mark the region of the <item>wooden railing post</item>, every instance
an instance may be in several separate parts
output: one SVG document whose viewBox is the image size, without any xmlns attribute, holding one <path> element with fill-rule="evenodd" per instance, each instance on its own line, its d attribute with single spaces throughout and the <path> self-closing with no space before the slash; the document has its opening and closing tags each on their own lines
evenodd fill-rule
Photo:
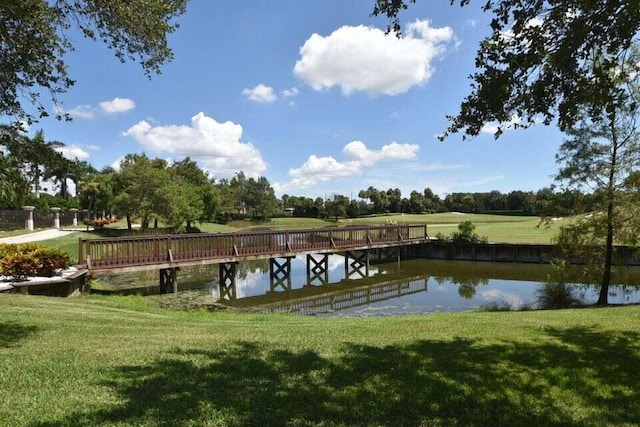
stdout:
<svg viewBox="0 0 640 427">
<path fill-rule="evenodd" d="M 82 238 L 78 238 L 78 263 L 80 264 L 84 260 L 83 253 L 83 242 Z"/>
</svg>

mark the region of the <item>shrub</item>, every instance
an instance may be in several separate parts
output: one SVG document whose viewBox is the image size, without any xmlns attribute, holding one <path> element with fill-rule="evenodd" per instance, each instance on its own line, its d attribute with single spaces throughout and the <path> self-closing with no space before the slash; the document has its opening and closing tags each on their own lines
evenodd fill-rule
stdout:
<svg viewBox="0 0 640 427">
<path fill-rule="evenodd" d="M 549 278 L 548 282 L 543 285 L 537 292 L 537 298 L 538 306 L 543 309 L 555 309 L 568 308 L 579 304 L 580 300 L 574 296 L 572 287 L 568 283 L 571 273 L 571 266 L 567 263 L 562 261 L 552 264 L 553 272 Z"/>
<path fill-rule="evenodd" d="M 68 268 L 71 263 L 70 257 L 59 249 L 46 247 L 36 243 L 27 243 L 18 245 L 0 245 L 0 274 L 13 280 L 23 280 L 29 277 L 40 276 L 51 277 L 60 269 Z"/>
<path fill-rule="evenodd" d="M 85 221 L 85 224 L 94 228 L 95 229 L 101 229 L 105 227 L 107 225 L 114 223 L 118 221 L 116 218 L 105 218 L 101 219 L 97 219 Z"/>
<path fill-rule="evenodd" d="M 491 301 L 487 303 L 480 306 L 478 310 L 485 312 L 493 312 L 512 311 L 513 309 L 512 305 L 509 301 L 501 300 L 499 301 Z"/>
<path fill-rule="evenodd" d="M 567 308 L 578 305 L 580 301 L 573 294 L 573 290 L 569 284 L 558 282 L 556 283 L 546 283 L 538 290 L 537 295 L 538 306 L 542 309 L 558 309 Z"/>
<path fill-rule="evenodd" d="M 440 241 L 445 242 L 446 242 L 450 241 L 450 237 L 441 232 L 438 232 L 434 237 Z"/>
<path fill-rule="evenodd" d="M 465 243 L 486 243 L 488 239 L 486 236 L 480 236 L 474 231 L 476 227 L 471 220 L 465 220 L 458 225 L 458 231 L 451 234 L 451 238 L 454 242 Z"/>
</svg>

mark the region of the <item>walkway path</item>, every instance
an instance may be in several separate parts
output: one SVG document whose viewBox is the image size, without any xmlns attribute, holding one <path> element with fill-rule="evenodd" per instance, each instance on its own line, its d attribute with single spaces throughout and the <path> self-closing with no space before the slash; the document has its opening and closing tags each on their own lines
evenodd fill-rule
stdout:
<svg viewBox="0 0 640 427">
<path fill-rule="evenodd" d="M 13 244 L 18 244 L 23 243 L 40 241 L 52 239 L 64 236 L 76 232 L 73 230 L 46 229 L 46 230 L 10 237 L 0 238 L 0 243 Z"/>
</svg>

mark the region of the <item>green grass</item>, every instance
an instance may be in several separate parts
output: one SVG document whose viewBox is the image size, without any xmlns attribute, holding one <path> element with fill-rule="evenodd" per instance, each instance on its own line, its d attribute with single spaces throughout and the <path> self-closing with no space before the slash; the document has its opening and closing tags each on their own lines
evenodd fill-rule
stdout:
<svg viewBox="0 0 640 427">
<path fill-rule="evenodd" d="M 72 260 L 77 261 L 78 255 L 78 238 L 87 239 L 94 239 L 101 238 L 101 235 L 94 232 L 81 231 L 68 234 L 64 236 L 39 242 L 40 243 L 45 246 L 58 248 L 68 253 Z"/>
<path fill-rule="evenodd" d="M 391 215 L 370 217 L 339 221 L 341 225 L 351 224 L 356 225 L 381 225 L 388 221 L 395 222 L 399 224 L 427 223 L 429 235 L 433 237 L 438 233 L 448 235 L 457 230 L 458 224 L 465 220 L 471 220 L 476 226 L 475 232 L 481 236 L 487 236 L 490 242 L 511 243 L 533 243 L 548 244 L 556 235 L 560 225 L 566 220 L 555 221 L 550 228 L 538 227 L 540 221 L 539 217 L 523 216 L 511 216 L 480 214 L 470 214 L 440 213 L 442 214 L 406 215 Z"/>
<path fill-rule="evenodd" d="M 147 306 L 141 297 L 125 297 L 61 299 L 0 294 L 0 425 L 23 426 L 138 426 L 233 426 L 237 425 L 280 426 L 290 425 L 309 426 L 530 425 L 633 426 L 640 420 L 640 376 L 636 373 L 640 362 L 640 307 L 521 312 L 434 314 L 419 317 L 356 319 L 337 319 L 163 311 Z"/>
</svg>

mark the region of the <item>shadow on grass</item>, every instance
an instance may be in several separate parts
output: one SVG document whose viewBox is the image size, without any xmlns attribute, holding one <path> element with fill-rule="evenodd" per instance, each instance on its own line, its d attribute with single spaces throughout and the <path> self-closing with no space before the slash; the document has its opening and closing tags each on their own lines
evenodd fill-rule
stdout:
<svg viewBox="0 0 640 427">
<path fill-rule="evenodd" d="M 23 324 L 15 322 L 0 322 L 0 348 L 7 348 L 15 346 L 19 344 L 19 342 L 35 334 L 40 329 L 36 326 Z"/>
<path fill-rule="evenodd" d="M 277 348 L 266 349 L 244 341 L 221 351 L 199 349 L 178 353 L 148 365 L 123 367 L 115 373 L 110 383 L 124 403 L 105 410 L 78 413 L 49 425 L 89 425 L 110 424 L 133 425 L 252 425 L 260 426 L 311 425 L 377 425 L 400 426 L 436 425 L 632 425 L 640 419 L 638 366 L 640 362 L 639 334 L 618 334 L 614 337 L 592 329 L 548 329 L 538 344 L 508 342 L 486 346 L 480 341 L 457 339 L 450 341 L 419 341 L 406 345 L 379 347 L 345 344 L 341 354 L 328 358 L 311 351 L 294 352 Z"/>
</svg>

